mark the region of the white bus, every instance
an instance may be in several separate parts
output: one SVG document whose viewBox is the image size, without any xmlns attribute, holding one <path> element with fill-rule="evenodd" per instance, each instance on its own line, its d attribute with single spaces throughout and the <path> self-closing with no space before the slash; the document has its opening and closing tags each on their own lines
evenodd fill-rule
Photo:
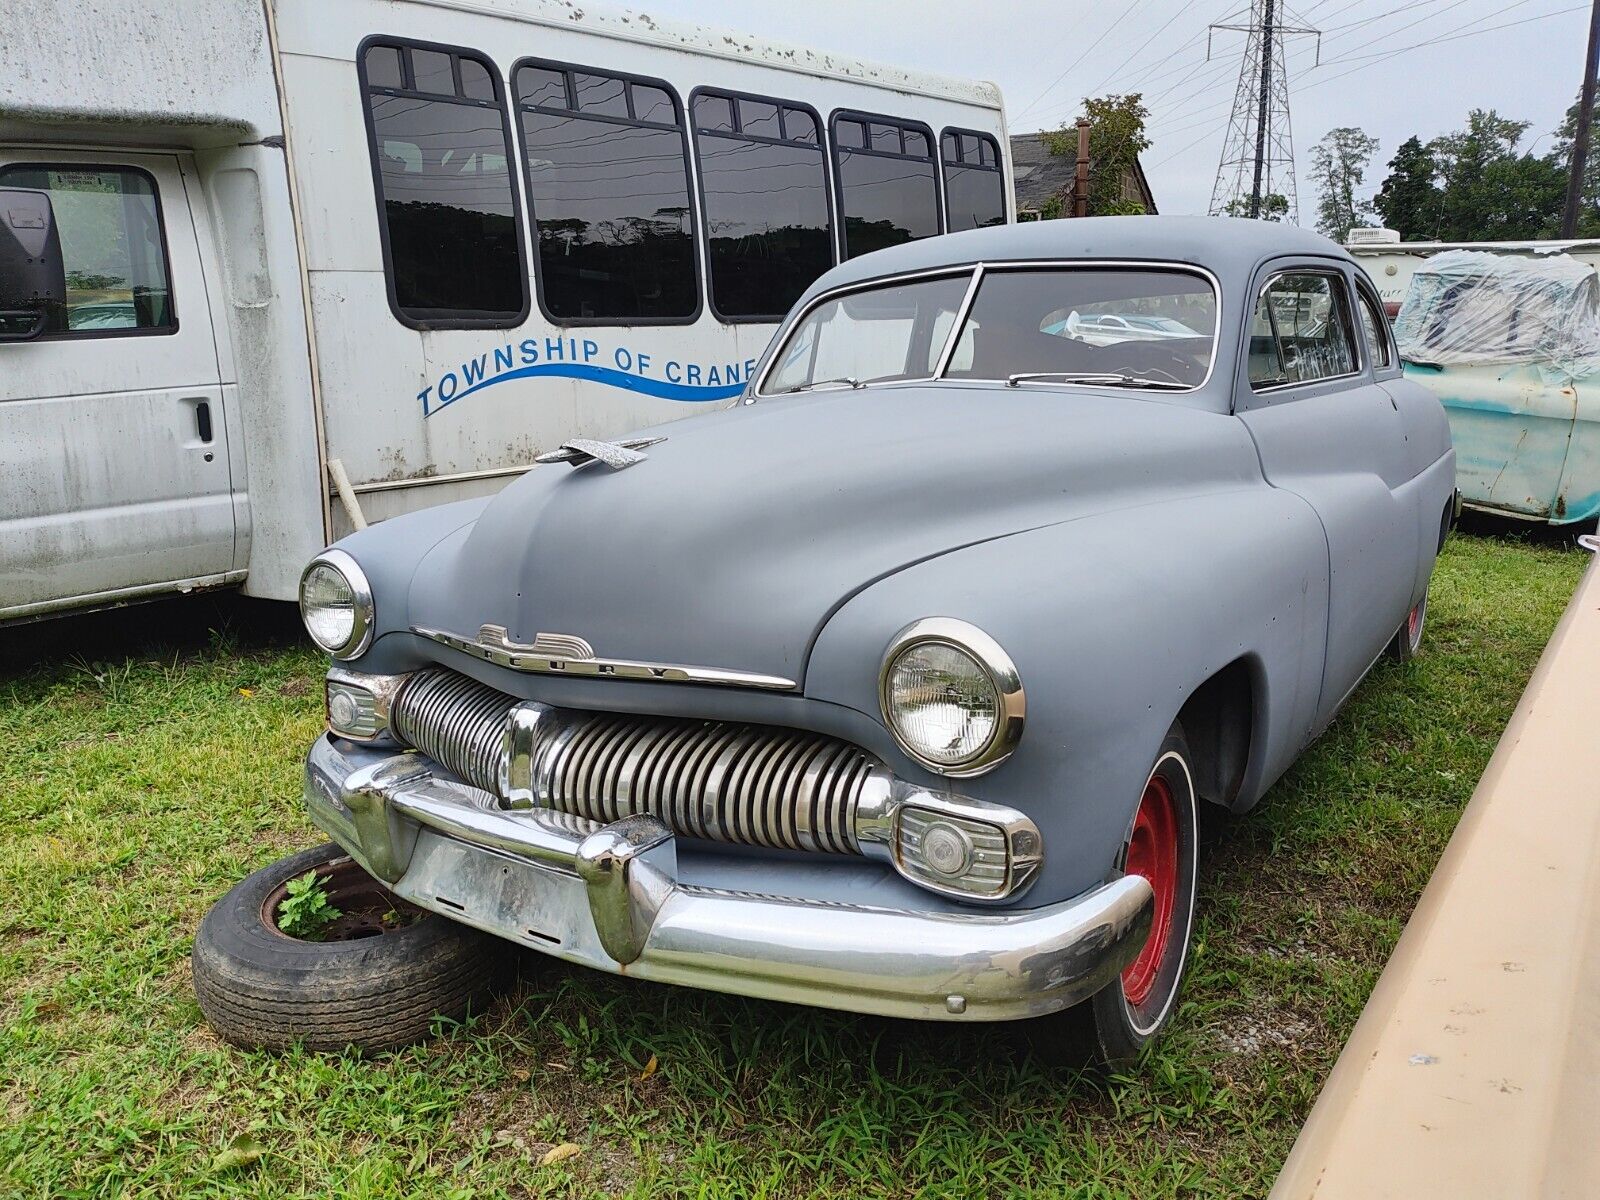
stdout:
<svg viewBox="0 0 1600 1200">
<path fill-rule="evenodd" d="M 327 542 L 370 520 L 495 490 L 567 438 L 610 436 L 738 395 L 779 318 L 808 283 L 835 262 L 892 243 L 1011 219 L 1014 200 L 998 89 L 559 0 L 123 0 L 114 6 L 8 5 L 0 48 L 0 245 L 0 270 L 54 271 L 60 282 L 30 302 L 0 277 L 0 623 L 196 588 L 237 585 L 253 596 L 292 599 L 302 565 Z"/>
</svg>

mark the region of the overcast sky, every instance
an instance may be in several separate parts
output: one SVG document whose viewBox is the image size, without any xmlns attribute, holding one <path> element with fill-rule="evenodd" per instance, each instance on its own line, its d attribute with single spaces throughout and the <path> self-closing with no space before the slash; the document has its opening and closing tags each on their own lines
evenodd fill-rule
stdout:
<svg viewBox="0 0 1600 1200">
<path fill-rule="evenodd" d="M 1161 212 L 1206 211 L 1244 47 L 1244 34 L 1219 31 L 1212 36 L 1212 62 L 1205 63 L 1207 24 L 1240 20 L 1247 0 L 1113 0 L 1097 4 L 993 0 L 653 0 L 642 8 L 663 16 L 722 25 L 757 35 L 898 65 L 996 81 L 1004 92 L 1012 134 L 1060 125 L 1076 117 L 1082 96 L 1141 90 L 1147 98 L 1153 144 L 1143 160 Z M 1313 66 L 1317 39 L 1301 35 L 1290 42 L 1291 115 L 1300 180 L 1301 220 L 1311 225 L 1316 197 L 1306 181 L 1310 147 L 1331 127 L 1356 124 L 1381 141 L 1367 190 L 1375 191 L 1398 144 L 1414 133 L 1425 139 L 1461 126 L 1470 107 L 1484 107 L 1533 123 L 1525 143 L 1542 155 L 1581 82 L 1589 6 L 1569 0 L 1303 0 L 1289 9 L 1292 24 L 1322 29 L 1322 66 Z M 1428 40 L 1436 43 L 1389 57 L 1378 57 Z"/>
</svg>

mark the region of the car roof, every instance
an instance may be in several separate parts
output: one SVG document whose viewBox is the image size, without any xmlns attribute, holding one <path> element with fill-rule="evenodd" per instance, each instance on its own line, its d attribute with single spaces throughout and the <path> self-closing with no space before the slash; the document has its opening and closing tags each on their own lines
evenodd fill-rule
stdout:
<svg viewBox="0 0 1600 1200">
<path fill-rule="evenodd" d="M 1291 224 L 1236 218 L 1151 215 L 1059 219 L 996 226 L 910 242 L 852 259 L 823 274 L 808 291 L 807 295 L 876 278 L 981 261 L 992 262 L 1067 259 L 1131 259 L 1187 263 L 1210 269 L 1226 286 L 1237 278 L 1241 288 L 1261 260 L 1282 255 L 1313 255 L 1354 262 L 1346 250 L 1333 240 Z"/>
</svg>

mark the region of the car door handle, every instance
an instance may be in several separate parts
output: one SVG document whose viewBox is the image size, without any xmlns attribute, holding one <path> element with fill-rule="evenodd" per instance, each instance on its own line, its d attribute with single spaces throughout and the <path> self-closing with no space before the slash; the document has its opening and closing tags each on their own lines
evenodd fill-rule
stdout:
<svg viewBox="0 0 1600 1200">
<path fill-rule="evenodd" d="M 201 400 L 195 404 L 195 413 L 197 436 L 202 443 L 209 444 L 213 439 L 213 426 L 209 401 Z"/>
</svg>

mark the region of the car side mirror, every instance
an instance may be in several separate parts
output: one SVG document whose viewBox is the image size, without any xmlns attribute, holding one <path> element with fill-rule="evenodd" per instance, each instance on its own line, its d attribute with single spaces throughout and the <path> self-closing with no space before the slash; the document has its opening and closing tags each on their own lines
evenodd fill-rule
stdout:
<svg viewBox="0 0 1600 1200">
<path fill-rule="evenodd" d="M 0 342 L 32 340 L 45 330 L 51 312 L 65 306 L 66 288 L 63 256 L 50 198 L 45 192 L 25 189 L 0 188 Z"/>
</svg>

